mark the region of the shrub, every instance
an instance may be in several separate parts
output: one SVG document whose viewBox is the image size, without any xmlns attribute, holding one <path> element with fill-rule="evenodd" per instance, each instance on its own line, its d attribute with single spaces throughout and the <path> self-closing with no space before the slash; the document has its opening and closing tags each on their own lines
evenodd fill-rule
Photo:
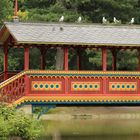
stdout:
<svg viewBox="0 0 140 140">
<path fill-rule="evenodd" d="M 0 105 L 0 140 L 3 139 L 5 139 L 12 136 L 18 136 L 25 139 L 35 140 L 36 139 L 40 136 L 42 128 L 40 121 L 35 120 L 34 118 L 25 114 L 21 111 L 16 110 L 16 108 L 14 107 L 8 107 L 5 105 Z"/>
</svg>

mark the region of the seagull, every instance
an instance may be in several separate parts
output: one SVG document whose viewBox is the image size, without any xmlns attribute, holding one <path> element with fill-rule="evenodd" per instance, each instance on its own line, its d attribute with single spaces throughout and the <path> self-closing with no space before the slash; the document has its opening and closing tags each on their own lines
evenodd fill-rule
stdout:
<svg viewBox="0 0 140 140">
<path fill-rule="evenodd" d="M 60 20 L 59 18 L 59 22 L 63 22 L 64 20 L 64 16 L 61 16 Z"/>
<path fill-rule="evenodd" d="M 134 24 L 135 20 L 133 17 L 129 23 L 130 24 Z"/>
<path fill-rule="evenodd" d="M 115 18 L 114 16 L 113 21 L 115 24 L 120 23 L 120 21 L 116 19 L 116 16 Z"/>
<path fill-rule="evenodd" d="M 82 19 L 82 17 L 80 16 L 77 21 L 79 22 L 77 23 L 80 23 Z"/>
<path fill-rule="evenodd" d="M 105 24 L 108 22 L 106 18 L 104 16 L 102 19 L 102 23 Z"/>
</svg>

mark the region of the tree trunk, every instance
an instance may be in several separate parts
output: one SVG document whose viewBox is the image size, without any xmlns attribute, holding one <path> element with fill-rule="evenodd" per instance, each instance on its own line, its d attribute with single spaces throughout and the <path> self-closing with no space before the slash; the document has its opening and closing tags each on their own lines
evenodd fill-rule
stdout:
<svg viewBox="0 0 140 140">
<path fill-rule="evenodd" d="M 58 47 L 57 49 L 56 58 L 56 70 L 63 70 L 64 62 L 64 53 L 63 49 Z"/>
</svg>

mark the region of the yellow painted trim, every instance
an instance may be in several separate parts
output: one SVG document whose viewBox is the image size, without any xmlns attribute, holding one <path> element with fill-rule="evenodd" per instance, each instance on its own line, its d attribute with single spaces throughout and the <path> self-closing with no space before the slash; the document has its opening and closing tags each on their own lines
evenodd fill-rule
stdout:
<svg viewBox="0 0 140 140">
<path fill-rule="evenodd" d="M 104 102 L 108 101 L 113 102 L 119 102 L 117 101 L 121 102 L 124 101 L 124 102 L 133 101 L 140 101 L 140 96 L 126 96 L 120 95 L 122 96 L 26 96 L 19 99 L 12 104 L 16 105 L 20 105 L 21 103 L 30 102 L 37 102 L 35 101 L 40 102 L 61 102 L 59 101 L 64 102 L 75 102 L 79 101 L 90 102 L 101 102 L 105 101 Z"/>
</svg>

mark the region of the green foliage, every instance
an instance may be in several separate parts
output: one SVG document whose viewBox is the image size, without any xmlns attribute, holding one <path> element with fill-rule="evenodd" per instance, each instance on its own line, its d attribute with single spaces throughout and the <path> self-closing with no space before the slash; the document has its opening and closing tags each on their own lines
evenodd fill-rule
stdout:
<svg viewBox="0 0 140 140">
<path fill-rule="evenodd" d="M 13 10 L 12 6 L 13 8 L 13 4 L 12 0 L 1 0 L 0 3 L 0 24 L 2 24 L 2 22 L 8 19 L 11 19 L 11 17 L 13 14 Z"/>
<path fill-rule="evenodd" d="M 38 121 L 34 119 L 30 116 L 25 115 L 22 111 L 17 111 L 16 108 L 12 107 L 8 107 L 4 105 L 0 105 L 0 135 L 0 139 L 7 139 L 8 137 L 17 136 L 21 137 L 21 138 L 34 140 L 39 137 L 41 133 L 42 127 L 40 124 L 40 121 Z"/>
</svg>

